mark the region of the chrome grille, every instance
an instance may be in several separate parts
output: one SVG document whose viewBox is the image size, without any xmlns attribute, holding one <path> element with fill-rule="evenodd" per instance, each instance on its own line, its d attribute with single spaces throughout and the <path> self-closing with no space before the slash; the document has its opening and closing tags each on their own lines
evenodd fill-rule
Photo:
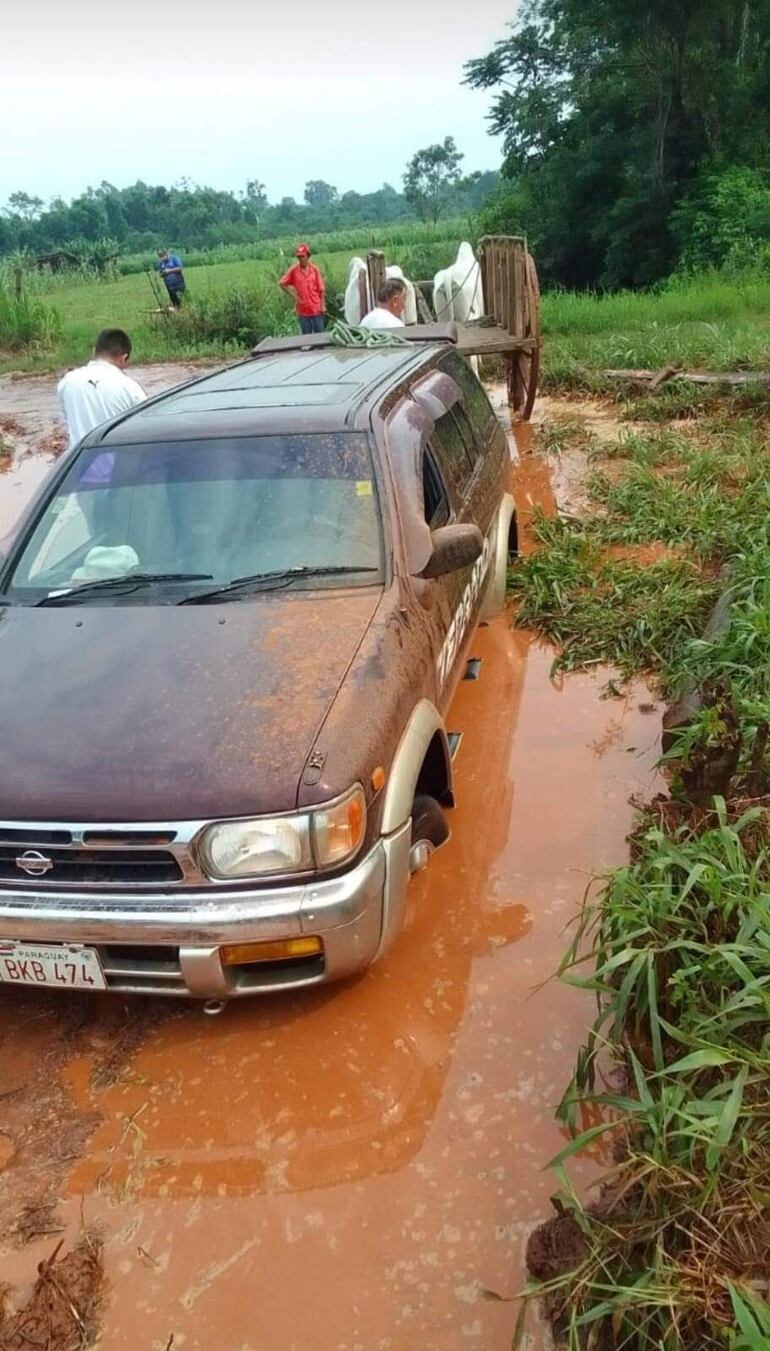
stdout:
<svg viewBox="0 0 770 1351">
<path fill-rule="evenodd" d="M 184 994 L 186 987 L 179 960 L 179 949 L 175 946 L 151 945 L 113 945 L 98 945 L 99 958 L 108 988 L 113 990 L 133 993 Z"/>
<path fill-rule="evenodd" d="M 13 827 L 0 827 L 0 839 L 3 846 L 18 845 L 20 849 L 29 848 L 44 848 L 57 845 L 70 845 L 72 841 L 72 833 L 68 830 L 47 829 L 43 826 L 35 828 L 21 829 Z"/>
<path fill-rule="evenodd" d="M 0 822 L 0 889 L 33 890 L 37 892 L 133 890 L 156 888 L 200 887 L 212 885 L 197 865 L 192 843 L 205 822 L 133 824 L 102 824 L 38 823 L 24 822 Z"/>
<path fill-rule="evenodd" d="M 85 848 L 51 846 L 37 842 L 22 848 L 0 843 L 0 882 L 19 883 L 30 881 L 37 885 L 42 882 L 57 886 L 72 885 L 85 886 L 167 884 L 182 881 L 182 871 L 176 858 L 166 850 Z M 20 867 L 18 861 L 31 851 L 42 853 L 52 866 L 49 871 L 39 877 L 31 876 Z"/>
</svg>

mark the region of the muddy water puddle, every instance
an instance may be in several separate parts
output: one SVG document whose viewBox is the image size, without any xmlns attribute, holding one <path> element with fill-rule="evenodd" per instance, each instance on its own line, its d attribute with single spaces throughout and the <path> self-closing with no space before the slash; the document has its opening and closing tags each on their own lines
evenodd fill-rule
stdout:
<svg viewBox="0 0 770 1351">
<path fill-rule="evenodd" d="M 641 690 L 624 702 L 599 700 L 601 675 L 570 677 L 560 689 L 549 683 L 550 652 L 509 631 L 505 618 L 479 631 L 473 653 L 482 659 L 480 679 L 462 684 L 452 711 L 453 726 L 462 731 L 452 841 L 411 889 L 408 925 L 388 958 L 360 979 L 322 992 L 234 1006 L 216 1021 L 190 1010 L 152 1026 L 110 1085 L 94 1086 L 95 1051 L 77 1054 L 59 1072 L 74 1115 L 100 1122 L 63 1183 L 63 1221 L 73 1238 L 83 1216 L 103 1228 L 108 1279 L 104 1344 L 113 1347 L 190 1346 L 287 1351 L 292 1348 L 505 1348 L 511 1343 L 511 1307 L 483 1298 L 484 1288 L 509 1295 L 522 1283 L 525 1237 L 547 1211 L 554 1180 L 541 1169 L 565 1142 L 552 1117 L 591 1013 L 590 1001 L 548 981 L 567 941 L 566 931 L 592 874 L 624 860 L 632 792 L 646 793 L 657 744 L 653 720 L 640 713 Z M 52 1243 L 49 1236 L 3 1259 L 5 1278 L 23 1283 Z M 98 1039 L 103 1006 L 84 1007 L 90 1037 Z M 575 1171 L 584 1184 L 594 1175 L 590 1158 Z"/>
<path fill-rule="evenodd" d="M 327 989 L 232 1005 L 216 1020 L 179 1005 L 136 1015 L 136 1002 L 24 999 L 0 993 L 0 1079 L 18 1091 L 5 1154 L 6 1202 L 21 1182 L 33 1191 L 43 1137 L 23 1132 L 23 1118 L 50 1114 L 70 1131 L 52 1170 L 50 1224 L 64 1233 L 7 1242 L 0 1255 L 2 1276 L 24 1292 L 59 1236 L 74 1244 L 83 1221 L 102 1231 L 108 1283 L 100 1344 L 109 1348 L 244 1351 L 458 1351 L 469 1346 L 492 1351 L 510 1347 L 514 1308 L 483 1293 L 513 1294 L 523 1283 L 526 1236 L 547 1212 L 554 1181 L 543 1167 L 565 1142 L 553 1116 L 593 1011 L 591 999 L 549 980 L 568 942 L 568 929 L 592 876 L 625 860 L 631 795 L 652 793 L 660 720 L 648 716 L 649 694 L 637 686 L 622 700 L 600 700 L 606 671 L 550 681 L 552 654 L 502 617 L 478 630 L 471 654 L 481 659 L 479 679 L 460 684 L 448 724 L 462 735 L 456 762 L 458 807 L 452 814 L 452 839 L 411 886 L 406 928 L 387 958 L 358 979 Z M 548 469 L 528 452 L 523 438 L 516 488 L 520 506 L 549 503 Z M 582 1158 L 572 1175 L 585 1187 L 601 1167 L 599 1156 Z M 546 1346 L 545 1334 L 533 1328 L 532 1348 Z"/>
</svg>

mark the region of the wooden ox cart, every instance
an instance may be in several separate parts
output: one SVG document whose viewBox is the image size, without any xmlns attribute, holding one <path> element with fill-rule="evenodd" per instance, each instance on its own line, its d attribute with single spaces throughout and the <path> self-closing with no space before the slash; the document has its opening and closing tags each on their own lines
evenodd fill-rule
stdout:
<svg viewBox="0 0 770 1351">
<path fill-rule="evenodd" d="M 457 321 L 457 349 L 467 356 L 501 356 L 505 364 L 509 403 L 515 416 L 522 420 L 529 420 L 533 409 L 538 383 L 540 352 L 539 286 L 536 266 L 523 237 L 507 236 L 484 236 L 478 244 L 478 259 L 481 275 L 483 316 L 467 322 Z M 368 283 L 370 295 L 376 295 L 385 274 L 384 254 L 373 249 L 367 256 L 367 276 L 362 275 L 362 284 Z M 425 297 L 427 283 L 417 283 L 419 320 L 431 324 L 435 320 Z M 454 315 L 436 314 L 437 319 L 454 319 Z"/>
</svg>

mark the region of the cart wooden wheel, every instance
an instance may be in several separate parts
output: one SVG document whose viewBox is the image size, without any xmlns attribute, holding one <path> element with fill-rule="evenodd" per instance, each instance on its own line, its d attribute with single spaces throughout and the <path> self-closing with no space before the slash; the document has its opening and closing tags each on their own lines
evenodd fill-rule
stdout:
<svg viewBox="0 0 770 1351">
<path fill-rule="evenodd" d="M 520 421 L 528 421 L 532 413 L 537 392 L 540 358 L 540 338 L 539 307 L 540 291 L 536 267 L 531 255 L 527 254 L 527 283 L 526 306 L 527 310 L 526 337 L 534 342 L 532 349 L 513 352 L 507 359 L 508 399 L 514 414 Z"/>
</svg>

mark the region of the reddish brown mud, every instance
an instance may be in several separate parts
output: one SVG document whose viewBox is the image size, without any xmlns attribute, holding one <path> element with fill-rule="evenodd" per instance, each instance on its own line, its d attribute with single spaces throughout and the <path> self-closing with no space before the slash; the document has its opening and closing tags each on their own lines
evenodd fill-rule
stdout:
<svg viewBox="0 0 770 1351">
<path fill-rule="evenodd" d="M 671 562 L 684 557 L 684 552 L 659 541 L 654 541 L 648 544 L 628 545 L 614 545 L 609 547 L 606 552 L 606 556 L 616 561 L 626 561 L 635 563 L 638 567 L 648 567 L 664 561 Z"/>
<path fill-rule="evenodd" d="M 98 1322 L 103 1283 L 103 1269 L 101 1259 L 101 1241 L 97 1235 L 85 1232 L 70 1253 L 62 1254 L 63 1243 L 57 1244 L 50 1256 L 39 1265 L 38 1276 L 26 1302 L 19 1308 L 14 1308 L 4 1301 L 0 1304 L 0 1351 L 38 1351 L 39 1347 L 51 1351 L 80 1351 L 93 1345 L 98 1332 Z"/>
<path fill-rule="evenodd" d="M 22 1301 L 56 1238 L 15 1233 L 12 1221 L 29 1196 L 49 1202 L 45 1220 L 72 1249 L 85 1223 L 103 1234 L 106 1277 L 99 1345 L 114 1351 L 191 1351 L 416 1351 L 508 1351 L 514 1307 L 484 1294 L 512 1295 L 523 1282 L 526 1239 L 546 1211 L 555 1180 L 543 1167 L 565 1142 L 553 1115 L 593 1011 L 591 999 L 549 980 L 568 942 L 568 929 L 591 877 L 626 859 L 632 795 L 653 796 L 659 720 L 645 716 L 649 695 L 638 685 L 625 700 L 600 700 L 606 671 L 549 681 L 552 654 L 502 617 L 477 631 L 472 654 L 482 659 L 479 680 L 461 683 L 450 715 L 451 729 L 461 732 L 452 840 L 411 884 L 407 924 L 391 953 L 361 978 L 323 990 L 232 1005 L 216 1020 L 196 1009 L 0 994 L 0 1202 L 7 1238 L 0 1248 L 0 1270 Z M 536 501 L 552 507 L 546 469 L 523 445 L 515 489 L 523 517 Z M 53 1137 L 30 1127 L 36 1117 L 61 1122 L 70 1144 L 46 1161 Z M 580 1161 L 572 1174 L 585 1186 L 597 1172 L 598 1156 Z M 12 1118 L 1 1097 L 6 1085 L 17 1094 Z M 544 1331 L 533 1329 L 532 1347 L 546 1346 Z"/>
</svg>

